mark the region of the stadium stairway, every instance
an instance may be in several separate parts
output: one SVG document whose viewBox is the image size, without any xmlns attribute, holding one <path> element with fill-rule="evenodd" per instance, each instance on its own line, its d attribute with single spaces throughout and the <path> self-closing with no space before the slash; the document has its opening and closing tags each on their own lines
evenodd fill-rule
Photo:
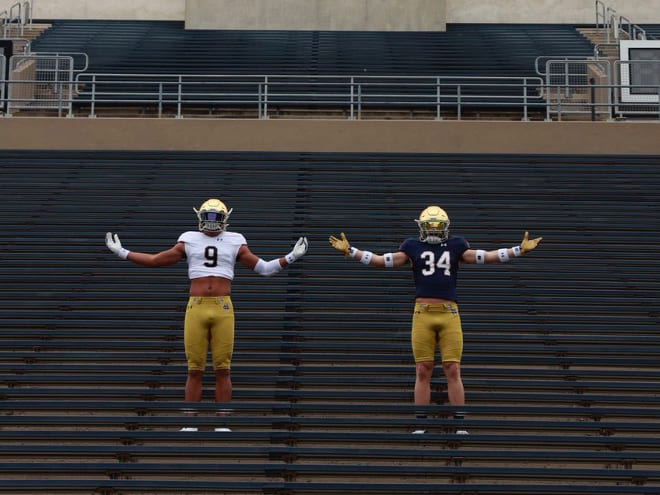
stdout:
<svg viewBox="0 0 660 495">
<path fill-rule="evenodd" d="M 132 152 L 59 152 L 5 151 L 0 157 L 4 197 L 0 209 L 0 493 L 134 494 L 206 493 L 305 494 L 325 493 L 436 494 L 614 494 L 657 495 L 660 490 L 659 354 L 660 186 L 656 156 L 606 156 Z M 233 369 L 234 399 L 230 405 L 212 403 L 212 374 L 207 372 L 205 396 L 195 417 L 183 416 L 185 369 L 182 328 L 188 285 L 185 264 L 151 270 L 118 259 L 104 246 L 104 233 L 113 230 L 128 249 L 155 252 L 171 247 L 182 231 L 197 229 L 193 208 L 209 197 L 221 197 L 233 210 L 230 229 L 245 234 L 252 251 L 268 260 L 286 254 L 300 234 L 309 236 L 310 253 L 275 277 L 265 278 L 238 266 L 232 296 L 236 310 L 236 349 Z M 468 403 L 464 420 L 452 417 L 456 409 L 446 403 L 445 379 L 436 372 L 427 420 L 416 420 L 412 397 L 414 370 L 409 341 L 413 286 L 408 270 L 377 270 L 346 259 L 330 247 L 327 236 L 344 231 L 353 245 L 381 253 L 395 250 L 404 238 L 418 235 L 414 220 L 426 204 L 441 203 L 452 219 L 452 234 L 466 237 L 473 247 L 487 249 L 518 244 L 525 230 L 545 238 L 538 251 L 508 264 L 461 268 L 458 294 L 466 340 L 463 371 Z M 219 407 L 232 407 L 231 416 L 217 417 Z M 178 431 L 183 425 L 198 426 L 196 434 Z M 425 436 L 410 433 L 419 426 L 429 430 Z M 213 432 L 216 426 L 229 427 L 231 432 Z"/>
</svg>

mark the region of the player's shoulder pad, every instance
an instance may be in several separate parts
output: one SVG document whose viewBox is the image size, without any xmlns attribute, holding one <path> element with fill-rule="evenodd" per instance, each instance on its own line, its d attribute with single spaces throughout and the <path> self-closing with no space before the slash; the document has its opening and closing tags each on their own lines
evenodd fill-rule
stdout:
<svg viewBox="0 0 660 495">
<path fill-rule="evenodd" d="M 234 244 L 247 244 L 247 240 L 246 239 L 242 234 L 235 232 L 226 231 L 221 234 L 223 236 L 223 240 L 229 241 L 230 242 Z"/>
<path fill-rule="evenodd" d="M 191 242 L 193 239 L 201 234 L 201 232 L 197 231 L 186 231 L 180 235 L 177 241 L 178 242 Z"/>
</svg>

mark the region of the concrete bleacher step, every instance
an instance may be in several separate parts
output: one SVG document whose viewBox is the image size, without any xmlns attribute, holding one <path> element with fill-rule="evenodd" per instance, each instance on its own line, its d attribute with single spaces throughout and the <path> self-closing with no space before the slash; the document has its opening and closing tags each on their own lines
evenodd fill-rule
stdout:
<svg viewBox="0 0 660 495">
<path fill-rule="evenodd" d="M 591 49 L 590 44 L 572 25 L 524 25 L 450 24 L 444 32 L 393 33 L 383 32 L 358 32 L 186 30 L 183 22 L 165 21 L 147 21 L 55 20 L 52 27 L 38 42 L 41 51 L 86 51 L 90 56 L 90 71 L 95 72 L 142 72 L 204 74 L 208 73 L 285 74 L 351 74 L 355 75 L 440 74 L 460 74 L 476 73 L 511 76 L 520 72 L 524 60 L 533 62 L 535 56 L 548 53 L 575 52 L 586 53 Z M 512 55 L 510 61 L 491 55 L 499 47 Z"/>
<path fill-rule="evenodd" d="M 174 404 L 169 408 L 163 403 L 107 403 L 135 413 L 131 416 L 108 416 L 104 402 L 69 404 L 69 409 L 83 406 L 89 415 L 44 416 L 45 409 L 68 408 L 51 400 L 35 408 L 43 413 L 31 417 L 24 414 L 0 417 L 0 473 L 11 473 L 8 486 L 18 489 L 30 488 L 34 473 L 59 473 L 53 481 L 69 476 L 73 493 L 88 487 L 78 476 L 83 472 L 101 486 L 123 487 L 112 482 L 132 479 L 123 488 L 139 490 L 148 476 L 164 490 L 177 488 L 176 480 L 187 479 L 189 490 L 200 490 L 236 479 L 242 490 L 249 487 L 239 481 L 241 476 L 250 475 L 262 485 L 277 478 L 297 494 L 296 482 L 306 482 L 312 487 L 299 493 L 338 489 L 337 483 L 328 477 L 341 477 L 344 483 L 371 477 L 382 493 L 406 493 L 400 482 L 417 483 L 421 474 L 425 480 L 416 490 L 428 488 L 435 493 L 464 482 L 474 489 L 480 482 L 519 483 L 518 489 L 533 480 L 552 487 L 554 479 L 573 480 L 575 490 L 586 490 L 595 479 L 606 492 L 612 487 L 601 483 L 615 480 L 620 493 L 646 494 L 657 488 L 658 441 L 637 436 L 634 431 L 657 431 L 657 421 L 646 428 L 638 410 L 592 409 L 597 420 L 583 421 L 572 408 L 569 412 L 577 421 L 551 419 L 544 421 L 484 419 L 462 420 L 461 425 L 471 427 L 470 436 L 453 433 L 454 419 L 430 419 L 425 422 L 432 431 L 422 437 L 410 434 L 413 408 L 359 406 L 349 409 L 322 403 L 308 407 L 296 403 L 288 407 L 238 404 L 234 415 L 222 420 L 234 431 L 221 433 L 211 431 L 218 420 L 206 403 L 207 415 L 188 419 L 201 429 L 191 434 L 178 431 L 182 419 Z M 505 408 L 489 406 L 470 410 L 470 417 L 482 414 L 501 416 Z M 602 421 L 609 414 L 638 418 L 638 422 Z M 171 463 L 182 455 L 194 462 L 172 471 Z M 545 413 L 565 417 L 566 408 L 544 408 Z M 18 401 L 13 412 L 31 410 L 30 403 Z M 510 449 L 512 440 L 525 450 Z M 476 493 L 503 493 L 480 488 Z M 79 466 L 79 458 L 86 458 L 84 469 Z M 63 456 L 70 460 L 48 461 Z M 270 410 L 272 414 L 253 414 Z M 535 488 L 532 493 L 547 493 Z M 362 417 L 369 410 L 371 418 Z M 654 414 L 648 411 L 646 421 Z"/>
<path fill-rule="evenodd" d="M 13 493 L 176 493 L 183 488 L 192 493 L 261 493 L 295 495 L 315 493 L 442 493 L 551 495 L 586 493 L 656 495 L 659 487 L 658 354 L 660 239 L 657 223 L 660 191 L 654 156 L 441 155 L 345 153 L 7 152 L 0 157 L 5 199 L 0 207 L 3 242 L 0 295 L 0 489 Z M 233 429 L 230 440 L 213 432 L 218 405 L 212 402 L 212 373 L 207 373 L 205 394 L 194 419 L 182 415 L 185 372 L 182 325 L 188 286 L 184 264 L 152 271 L 117 259 L 103 245 L 105 231 L 116 230 L 128 248 L 153 252 L 171 247 L 182 230 L 197 228 L 192 207 L 211 196 L 219 196 L 234 208 L 230 230 L 244 232 L 253 251 L 268 260 L 286 253 L 299 234 L 310 238 L 310 252 L 285 272 L 267 280 L 239 267 L 233 291 L 237 319 L 233 414 L 221 420 Z M 357 247 L 383 252 L 395 250 L 404 237 L 418 235 L 413 220 L 424 205 L 440 201 L 452 217 L 452 231 L 485 250 L 518 243 L 525 229 L 546 238 L 537 252 L 506 265 L 462 268 L 459 290 L 465 341 L 463 373 L 468 401 L 465 420 L 454 420 L 455 407 L 446 404 L 446 383 L 438 372 L 433 382 L 433 404 L 426 408 L 428 436 L 411 435 L 418 423 L 412 401 L 414 373 L 409 341 L 412 283 L 408 270 L 373 270 L 335 254 L 326 238 L 343 230 Z M 181 436 L 182 418 L 200 427 L 197 437 Z M 191 460 L 177 473 L 171 467 L 183 456 Z M 456 435 L 457 426 L 468 428 L 470 435 Z M 87 471 L 74 471 L 84 459 Z"/>
</svg>

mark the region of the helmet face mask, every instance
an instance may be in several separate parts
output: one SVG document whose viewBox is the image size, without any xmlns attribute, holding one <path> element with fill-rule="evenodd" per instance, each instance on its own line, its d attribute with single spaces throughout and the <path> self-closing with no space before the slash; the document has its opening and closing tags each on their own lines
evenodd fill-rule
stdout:
<svg viewBox="0 0 660 495">
<path fill-rule="evenodd" d="M 437 206 L 430 206 L 425 209 L 415 221 L 418 225 L 420 233 L 420 240 L 432 244 L 438 244 L 446 241 L 449 237 L 449 229 L 450 221 L 446 212 L 441 208 Z"/>
<path fill-rule="evenodd" d="M 221 201 L 217 199 L 209 199 L 202 204 L 199 210 L 193 208 L 197 216 L 199 230 L 205 233 L 214 234 L 218 234 L 225 231 L 228 225 L 228 219 L 232 210 L 228 210 L 225 204 Z"/>
</svg>

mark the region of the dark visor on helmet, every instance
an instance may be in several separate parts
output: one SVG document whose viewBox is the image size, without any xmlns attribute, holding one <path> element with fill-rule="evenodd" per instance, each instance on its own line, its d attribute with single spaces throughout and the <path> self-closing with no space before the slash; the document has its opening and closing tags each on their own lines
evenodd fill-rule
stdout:
<svg viewBox="0 0 660 495">
<path fill-rule="evenodd" d="M 215 212 L 211 211 L 209 212 L 204 212 L 203 216 L 205 220 L 214 222 L 217 221 L 222 221 L 224 218 L 224 213 L 220 212 Z"/>
</svg>

